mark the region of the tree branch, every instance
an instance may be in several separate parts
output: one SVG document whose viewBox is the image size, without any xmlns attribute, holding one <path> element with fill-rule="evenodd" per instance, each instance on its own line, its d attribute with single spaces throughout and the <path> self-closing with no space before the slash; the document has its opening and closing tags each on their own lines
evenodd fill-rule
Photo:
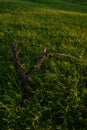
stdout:
<svg viewBox="0 0 87 130">
<path fill-rule="evenodd" d="M 15 44 L 13 43 L 12 42 L 11 46 L 13 57 L 15 65 L 16 70 L 18 74 L 19 79 L 22 81 L 23 90 L 24 98 L 30 99 L 29 98 L 31 97 L 32 93 L 29 85 L 29 81 L 28 77 L 25 73 L 22 67 L 20 66 L 22 66 L 18 56 L 19 54 L 19 50 L 17 50 Z"/>
<path fill-rule="evenodd" d="M 21 63 L 19 59 L 19 55 L 18 57 L 19 53 L 19 50 L 17 50 L 15 44 L 13 43 L 12 42 L 11 47 L 13 55 L 13 57 L 15 65 L 16 70 L 18 74 L 19 79 L 20 78 L 22 82 L 23 90 L 24 98 L 29 99 L 32 95 L 32 93 L 29 82 L 29 78 L 40 68 L 44 61 L 47 55 L 47 57 L 52 57 L 59 56 L 71 58 L 78 61 L 80 60 L 75 57 L 67 54 L 53 53 L 49 52 L 49 54 L 46 50 L 46 47 L 44 50 L 36 64 L 31 72 L 29 72 L 26 74 L 22 67 Z"/>
<path fill-rule="evenodd" d="M 62 53 L 64 54 L 56 53 L 50 53 L 52 52 L 46 54 L 46 56 L 50 57 L 59 56 L 71 58 L 75 60 L 79 61 L 79 59 L 73 56 L 66 54 Z"/>
<path fill-rule="evenodd" d="M 40 68 L 43 63 L 46 56 L 46 48 L 45 48 L 39 59 L 34 67 L 32 71 L 27 73 L 30 78 L 39 68 Z"/>
</svg>

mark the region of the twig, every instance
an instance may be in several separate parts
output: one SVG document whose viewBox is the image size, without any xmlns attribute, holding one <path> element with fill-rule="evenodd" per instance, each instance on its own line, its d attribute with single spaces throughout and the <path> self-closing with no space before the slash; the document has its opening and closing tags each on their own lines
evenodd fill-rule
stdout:
<svg viewBox="0 0 87 130">
<path fill-rule="evenodd" d="M 30 77 L 40 68 L 43 63 L 46 56 L 46 48 L 45 48 L 38 61 L 31 72 L 29 72 L 26 74 Z"/>
<path fill-rule="evenodd" d="M 46 52 L 47 54 L 46 49 L 47 48 L 45 48 L 41 56 L 40 57 L 40 58 L 37 63 L 35 67 L 38 68 L 40 68 L 46 56 Z"/>
<path fill-rule="evenodd" d="M 56 53 L 47 53 L 46 56 L 51 57 L 57 56 L 68 57 L 73 59 L 79 61 L 79 59 L 73 56 L 66 54 L 62 53 L 64 54 Z"/>
<path fill-rule="evenodd" d="M 45 48 L 38 61 L 34 67 L 31 72 L 27 72 L 27 75 L 30 77 L 40 68 L 44 61 L 46 57 L 55 57 L 59 56 L 66 57 L 73 59 L 77 61 L 79 61 L 79 59 L 71 55 L 66 54 L 62 53 L 64 54 L 57 53 L 47 52 L 46 49 L 47 48 Z"/>
<path fill-rule="evenodd" d="M 36 71 L 40 68 L 44 61 L 46 57 L 55 57 L 59 56 L 66 57 L 73 59 L 77 61 L 79 61 L 79 59 L 71 55 L 66 54 L 62 53 L 64 54 L 57 53 L 47 52 L 46 49 L 47 48 L 45 48 L 38 61 L 34 67 L 31 72 L 27 72 L 27 74 L 30 78 L 35 72 L 38 72 Z"/>
</svg>

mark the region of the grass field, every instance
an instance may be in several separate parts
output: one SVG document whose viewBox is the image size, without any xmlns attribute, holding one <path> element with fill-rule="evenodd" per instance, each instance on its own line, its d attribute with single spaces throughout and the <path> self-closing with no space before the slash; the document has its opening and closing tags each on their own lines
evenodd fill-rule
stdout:
<svg viewBox="0 0 87 130">
<path fill-rule="evenodd" d="M 0 130 L 87 130 L 87 68 L 87 4 L 86 0 L 82 1 L 68 0 L 20 0 L 0 0 Z M 30 101 L 24 100 L 26 107 L 21 107 L 22 95 L 23 97 L 21 82 L 18 77 L 14 66 L 14 62 L 11 49 L 11 43 L 15 43 L 20 50 L 20 59 L 22 63 L 22 66 L 25 70 L 25 72 L 30 72 L 35 65 L 39 57 L 42 53 L 45 47 L 48 52 L 58 53 L 62 53 L 76 57 L 78 60 L 73 59 L 68 57 L 60 57 L 62 56 L 47 58 L 45 59 L 43 64 L 37 72 L 30 79 L 30 85 L 34 94 Z"/>
</svg>

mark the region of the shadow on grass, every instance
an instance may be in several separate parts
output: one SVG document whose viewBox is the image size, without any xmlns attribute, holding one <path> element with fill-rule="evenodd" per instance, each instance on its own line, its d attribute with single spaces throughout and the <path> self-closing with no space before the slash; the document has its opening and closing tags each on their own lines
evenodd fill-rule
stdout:
<svg viewBox="0 0 87 130">
<path fill-rule="evenodd" d="M 87 11 L 86 5 L 85 2 L 86 4 L 85 0 L 83 2 L 80 0 L 81 1 L 76 0 L 78 1 L 73 0 L 24 0 L 27 1 L 35 4 L 42 5 L 44 7 L 46 7 L 56 9 L 69 11 L 73 11 L 86 13 Z M 23 1 L 25 1 L 23 0 L 21 0 Z"/>
</svg>

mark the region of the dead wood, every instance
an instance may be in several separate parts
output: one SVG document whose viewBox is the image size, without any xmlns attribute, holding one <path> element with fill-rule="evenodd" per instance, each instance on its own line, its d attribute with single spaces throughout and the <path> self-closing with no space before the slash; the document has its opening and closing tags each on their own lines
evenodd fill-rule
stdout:
<svg viewBox="0 0 87 130">
<path fill-rule="evenodd" d="M 16 49 L 16 46 L 13 42 L 11 45 L 13 56 L 14 61 L 16 70 L 18 74 L 18 76 L 22 82 L 23 90 L 23 92 L 24 98 L 29 99 L 32 95 L 32 93 L 29 82 L 29 78 L 36 72 L 38 72 L 36 71 L 40 68 L 44 61 L 46 57 L 52 57 L 59 56 L 71 58 L 78 61 L 79 60 L 75 57 L 70 55 L 57 53 L 53 53 L 49 52 L 49 54 L 46 50 L 46 47 L 44 50 L 39 59 L 34 67 L 31 72 L 29 72 L 26 74 L 22 67 L 21 63 L 19 59 L 19 55 L 18 57 L 19 53 L 19 50 Z"/>
<path fill-rule="evenodd" d="M 79 61 L 79 59 L 71 55 L 66 54 L 54 53 L 53 53 L 49 52 L 51 53 L 46 53 L 46 56 L 50 57 L 59 56 L 66 57 Z"/>
<path fill-rule="evenodd" d="M 23 89 L 23 93 L 24 97 L 25 98 L 29 99 L 30 98 L 32 94 L 29 84 L 28 76 L 26 75 L 24 70 L 23 69 L 20 61 L 18 56 L 19 54 L 19 50 L 17 50 L 15 44 L 13 43 L 12 42 L 11 46 L 13 57 L 15 65 L 16 70 L 18 74 L 19 79 L 23 82 L 22 83 L 23 88 L 21 89 Z"/>
<path fill-rule="evenodd" d="M 43 63 L 46 56 L 46 48 L 45 48 L 39 59 L 34 67 L 31 72 L 28 72 L 27 74 L 30 78 L 36 71 L 37 73 L 37 71 L 41 66 Z"/>
</svg>

